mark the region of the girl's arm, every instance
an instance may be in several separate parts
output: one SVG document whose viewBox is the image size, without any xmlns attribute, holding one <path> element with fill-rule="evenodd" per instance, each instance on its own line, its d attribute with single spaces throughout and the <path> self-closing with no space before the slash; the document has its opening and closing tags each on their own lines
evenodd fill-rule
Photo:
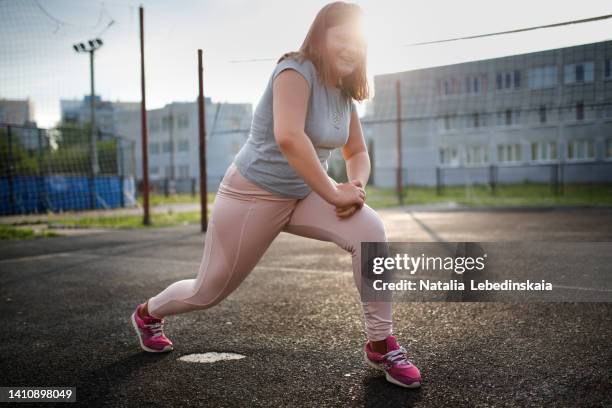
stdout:
<svg viewBox="0 0 612 408">
<path fill-rule="evenodd" d="M 365 194 L 359 187 L 349 185 L 337 186 L 330 180 L 320 163 L 313 145 L 304 130 L 310 90 L 306 79 L 296 71 L 288 69 L 280 73 L 274 81 L 273 86 L 273 101 L 274 135 L 279 148 L 289 163 L 309 186 L 326 201 L 337 206 L 355 204 L 362 205 Z"/>
<path fill-rule="evenodd" d="M 364 139 L 360 122 L 357 111 L 353 110 L 351 113 L 351 119 L 349 129 L 349 135 L 347 143 L 342 148 L 342 154 L 345 161 L 347 173 L 347 177 L 350 182 L 357 180 L 361 182 L 361 186 L 365 188 L 369 178 L 371 170 L 371 165 Z"/>
</svg>

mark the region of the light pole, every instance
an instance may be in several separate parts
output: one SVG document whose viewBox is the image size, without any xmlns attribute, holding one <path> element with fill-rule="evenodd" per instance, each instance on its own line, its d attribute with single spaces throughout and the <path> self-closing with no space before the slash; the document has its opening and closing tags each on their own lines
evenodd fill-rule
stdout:
<svg viewBox="0 0 612 408">
<path fill-rule="evenodd" d="M 94 54 L 96 50 L 100 48 L 103 44 L 101 39 L 97 38 L 86 43 L 73 44 L 73 48 L 77 53 L 88 52 L 90 56 L 90 83 L 91 87 L 90 94 L 90 121 L 91 125 L 90 134 L 91 132 L 90 139 L 91 144 L 90 148 L 91 166 L 91 185 L 90 189 L 91 195 L 91 207 L 96 209 L 95 178 L 99 171 L 96 143 L 97 137 L 97 131 L 95 121 L 95 98 L 94 75 Z"/>
<path fill-rule="evenodd" d="M 174 129 L 174 115 L 173 111 L 172 104 L 170 104 L 169 109 L 169 116 L 167 117 L 168 123 L 169 132 L 170 154 L 170 169 L 169 192 L 170 195 L 176 195 L 175 168 L 175 152 Z"/>
</svg>

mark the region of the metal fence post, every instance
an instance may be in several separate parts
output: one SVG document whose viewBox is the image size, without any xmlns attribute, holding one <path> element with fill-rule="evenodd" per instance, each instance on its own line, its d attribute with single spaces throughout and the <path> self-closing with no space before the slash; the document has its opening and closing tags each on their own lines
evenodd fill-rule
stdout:
<svg viewBox="0 0 612 408">
<path fill-rule="evenodd" d="M 564 194 L 564 167 L 562 162 L 558 162 L 558 184 L 559 194 L 562 195 Z"/>
<path fill-rule="evenodd" d="M 7 126 L 8 150 L 8 176 L 9 198 L 10 205 L 9 208 L 9 214 L 14 214 L 16 209 L 16 203 L 14 187 L 14 166 L 12 142 L 12 129 L 10 125 Z"/>
<path fill-rule="evenodd" d="M 37 188 L 38 208 L 39 212 L 45 213 L 47 210 L 47 204 L 48 200 L 47 198 L 46 183 L 44 166 L 43 161 L 44 161 L 43 148 L 43 134 L 42 136 L 43 129 L 38 128 L 37 132 L 38 140 L 38 179 Z"/>
<path fill-rule="evenodd" d="M 401 86 L 399 78 L 396 82 L 396 106 L 397 110 L 396 115 L 396 126 L 397 160 L 397 165 L 396 186 L 399 204 L 403 206 L 403 178 L 402 149 L 402 145 L 401 112 Z"/>
<path fill-rule="evenodd" d="M 489 182 L 491 190 L 491 193 L 494 197 L 496 194 L 496 168 L 494 164 L 491 164 L 489 168 Z"/>
<path fill-rule="evenodd" d="M 125 207 L 124 186 L 125 175 L 124 160 L 123 143 L 123 139 L 119 137 L 116 137 L 116 142 L 117 150 L 119 158 L 118 157 L 119 162 L 117 165 L 118 174 L 119 178 L 119 185 L 120 205 L 122 208 Z"/>
</svg>

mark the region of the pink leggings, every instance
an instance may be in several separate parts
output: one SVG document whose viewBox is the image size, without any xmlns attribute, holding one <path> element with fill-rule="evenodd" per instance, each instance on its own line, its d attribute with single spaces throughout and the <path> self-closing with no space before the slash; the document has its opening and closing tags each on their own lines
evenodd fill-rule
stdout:
<svg viewBox="0 0 612 408">
<path fill-rule="evenodd" d="M 348 218 L 341 219 L 336 216 L 335 207 L 312 190 L 304 199 L 287 198 L 267 191 L 245 179 L 232 162 L 226 172 L 217 193 L 204 243 L 204 252 L 196 279 L 188 279 L 175 282 L 149 300 L 149 313 L 158 318 L 194 310 L 210 308 L 221 301 L 234 291 L 253 269 L 277 235 L 282 231 L 314 239 L 333 242 L 351 254 L 354 280 L 359 291 L 361 283 L 361 270 L 360 254 L 362 241 L 387 242 L 384 226 L 378 214 L 367 204 Z M 392 332 L 392 302 L 362 302 L 365 320 L 365 327 L 368 340 L 377 341 L 385 339 Z"/>
</svg>

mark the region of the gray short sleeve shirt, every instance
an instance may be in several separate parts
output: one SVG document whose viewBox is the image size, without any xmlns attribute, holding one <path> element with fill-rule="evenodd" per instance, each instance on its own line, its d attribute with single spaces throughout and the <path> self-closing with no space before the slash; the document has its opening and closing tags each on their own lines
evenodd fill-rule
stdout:
<svg viewBox="0 0 612 408">
<path fill-rule="evenodd" d="M 327 86 L 320 81 L 314 65 L 310 60 L 304 59 L 302 63 L 295 59 L 287 58 L 277 64 L 270 77 L 265 90 L 255 110 L 248 138 L 234 159 L 237 168 L 244 177 L 268 191 L 290 198 L 303 198 L 312 190 L 290 165 L 278 147 L 273 131 L 273 98 L 272 87 L 274 79 L 285 69 L 293 69 L 302 75 L 309 84 L 310 94 L 305 125 L 305 132 L 312 142 L 322 167 L 327 171 L 328 167 L 327 161 L 332 151 L 347 143 L 351 113 L 356 106 L 353 100 L 342 95 L 339 88 Z"/>
</svg>

